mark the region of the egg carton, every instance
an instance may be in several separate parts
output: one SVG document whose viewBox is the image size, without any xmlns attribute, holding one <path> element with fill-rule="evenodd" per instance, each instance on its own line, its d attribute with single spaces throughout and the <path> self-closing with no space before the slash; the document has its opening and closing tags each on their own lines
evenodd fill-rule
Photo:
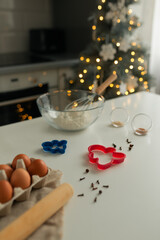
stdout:
<svg viewBox="0 0 160 240">
<path fill-rule="evenodd" d="M 54 174 L 55 170 L 53 170 L 50 168 L 48 168 L 48 172 L 44 177 L 40 177 L 37 175 L 33 175 L 31 178 L 31 185 L 27 189 L 23 189 L 19 187 L 14 188 L 13 195 L 12 199 L 5 203 L 0 203 L 0 216 L 4 216 L 10 213 L 12 205 L 13 205 L 14 201 L 18 201 L 19 202 L 27 200 L 31 197 L 30 196 L 32 189 L 37 189 L 42 188 L 45 184 L 49 176 L 49 175 Z M 17 168 L 22 168 L 26 169 L 25 166 L 25 165 L 22 159 L 21 159 L 17 161 L 16 169 Z M 7 176 L 4 170 L 0 170 L 0 180 L 8 180 Z M 8 165 L 10 165 L 9 163 Z"/>
</svg>

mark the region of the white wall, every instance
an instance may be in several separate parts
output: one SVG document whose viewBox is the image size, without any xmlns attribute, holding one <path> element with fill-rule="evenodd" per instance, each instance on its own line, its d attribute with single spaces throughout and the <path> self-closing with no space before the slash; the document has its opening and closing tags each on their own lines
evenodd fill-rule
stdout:
<svg viewBox="0 0 160 240">
<path fill-rule="evenodd" d="M 156 93 L 160 94 L 160 47 L 159 49 L 160 43 L 160 0 L 155 0 L 155 4 L 154 15 L 152 29 L 152 38 L 151 49 L 150 66 L 150 70 L 151 74 L 155 77 L 156 83 Z"/>
<path fill-rule="evenodd" d="M 21 52 L 26 52 L 29 48 L 29 29 L 34 28 L 38 28 L 53 27 L 53 22 L 52 16 L 53 14 L 53 10 L 51 6 L 53 0 L 0 0 L 0 53 Z"/>
<path fill-rule="evenodd" d="M 152 26 L 153 20 L 154 8 L 155 0 L 138 0 L 140 1 L 131 6 L 134 14 L 139 17 L 140 21 L 142 24 L 140 28 L 136 31 L 135 35 L 141 42 L 142 40 L 143 45 L 148 48 L 149 52 L 150 52 L 152 37 Z"/>
</svg>

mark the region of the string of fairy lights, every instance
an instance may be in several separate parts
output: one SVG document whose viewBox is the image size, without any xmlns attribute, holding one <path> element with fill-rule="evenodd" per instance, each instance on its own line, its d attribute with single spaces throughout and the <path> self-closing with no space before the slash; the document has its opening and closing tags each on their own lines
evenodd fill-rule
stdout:
<svg viewBox="0 0 160 240">
<path fill-rule="evenodd" d="M 137 80 L 142 87 L 147 91 L 149 91 L 147 78 L 144 77 L 147 75 L 147 70 L 146 63 L 144 57 L 143 51 L 141 49 L 141 45 L 135 41 L 131 42 L 131 45 L 127 53 L 129 53 L 127 64 L 124 58 L 125 52 L 119 51 L 121 44 L 120 39 L 116 40 L 115 37 L 111 40 L 113 45 L 117 50 L 119 52 L 114 60 L 112 60 L 113 67 L 112 73 L 117 74 L 119 68 L 123 69 L 125 75 L 127 80 L 127 75 L 132 79 L 136 78 L 132 72 L 136 70 L 138 79 Z M 95 77 L 98 82 L 103 78 L 103 71 L 104 61 L 102 57 L 98 56 L 89 56 L 81 55 L 80 57 L 81 67 L 80 71 L 78 75 L 79 83 L 83 85 L 87 80 L 88 66 L 92 64 L 95 66 L 96 72 Z M 92 24 L 91 29 L 92 27 L 92 37 L 97 44 L 101 44 L 105 41 L 105 37 L 97 35 L 96 31 L 97 29 L 97 25 L 105 21 L 105 17 L 104 12 L 105 4 L 108 0 L 100 0 L 97 6 L 98 12 L 96 23 Z M 140 27 L 142 25 L 135 16 L 132 16 L 132 10 L 130 7 L 127 12 L 128 16 L 128 33 L 130 33 L 136 28 Z M 110 88 L 115 88 L 116 95 L 122 95 L 122 92 L 120 90 L 120 79 L 118 84 L 117 82 L 110 84 Z M 135 92 L 135 86 L 130 86 L 125 92 L 124 94 L 127 95 Z M 94 89 L 94 83 L 88 86 L 89 91 Z M 121 23 L 121 19 L 119 17 L 117 20 L 117 24 Z M 72 84 L 74 83 L 74 80 L 70 80 L 69 83 Z M 134 0 L 134 2 L 138 2 L 138 0 Z"/>
</svg>

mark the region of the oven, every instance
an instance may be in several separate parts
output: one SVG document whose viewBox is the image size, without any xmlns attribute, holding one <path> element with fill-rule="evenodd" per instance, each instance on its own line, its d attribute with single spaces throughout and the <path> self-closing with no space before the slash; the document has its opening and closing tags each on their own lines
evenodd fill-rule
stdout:
<svg viewBox="0 0 160 240">
<path fill-rule="evenodd" d="M 8 124 L 32 119 L 40 116 L 40 112 L 39 111 L 36 103 L 36 99 L 42 94 L 48 92 L 48 85 L 47 83 L 45 84 L 40 84 L 36 86 L 31 87 L 12 91 L 5 92 L 1 92 L 0 95 L 0 126 L 6 125 Z"/>
</svg>

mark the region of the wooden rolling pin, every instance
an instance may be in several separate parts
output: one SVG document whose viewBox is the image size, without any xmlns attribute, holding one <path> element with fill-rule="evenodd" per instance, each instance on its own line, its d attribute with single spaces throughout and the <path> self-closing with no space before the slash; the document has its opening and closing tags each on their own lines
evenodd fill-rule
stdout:
<svg viewBox="0 0 160 240">
<path fill-rule="evenodd" d="M 25 239 L 42 224 L 49 218 L 58 210 L 70 199 L 73 194 L 73 189 L 70 184 L 64 183 L 58 187 L 41 200 L 32 207 L 8 226 L 0 232 L 0 239 L 3 240 L 21 240 Z"/>
<path fill-rule="evenodd" d="M 110 75 L 98 88 L 97 86 L 96 92 L 97 94 L 101 95 L 106 88 L 114 81 L 117 79 L 117 75 L 115 74 Z"/>
</svg>

